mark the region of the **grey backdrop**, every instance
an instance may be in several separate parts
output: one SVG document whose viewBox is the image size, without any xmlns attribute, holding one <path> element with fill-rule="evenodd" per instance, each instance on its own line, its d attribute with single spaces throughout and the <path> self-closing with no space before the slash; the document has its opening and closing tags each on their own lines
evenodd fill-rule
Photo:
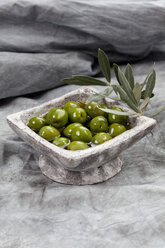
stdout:
<svg viewBox="0 0 165 248">
<path fill-rule="evenodd" d="M 165 37 L 165 30 L 164 26 L 165 20 L 165 10 L 163 1 L 125 1 L 99 0 L 80 0 L 76 1 L 70 0 L 48 0 L 0 0 L 0 74 L 1 78 L 0 85 L 0 99 L 11 96 L 36 92 L 52 88 L 61 84 L 60 80 L 73 74 L 85 74 L 94 75 L 99 71 L 96 64 L 97 48 L 99 47 L 105 50 L 109 55 L 111 62 L 131 61 L 135 61 L 144 57 L 151 51 L 159 49 L 163 46 Z"/>
<path fill-rule="evenodd" d="M 98 47 L 102 48 L 109 53 L 111 62 L 117 61 L 122 63 L 133 62 L 133 67 L 137 81 L 142 81 L 152 66 L 156 61 L 157 81 L 154 98 L 149 106 L 148 114 L 157 110 L 160 106 L 165 105 L 165 62 L 164 41 L 165 5 L 164 1 L 121 1 L 80 1 L 40 1 L 35 0 L 23 1 L 6 1 L 0 1 L 0 126 L 0 248 L 66 248 L 70 247 L 89 248 L 165 248 L 165 240 L 165 134 L 164 130 L 165 122 L 164 113 L 156 117 L 158 124 L 154 132 L 123 153 L 124 164 L 123 169 L 117 176 L 102 184 L 81 187 L 62 185 L 53 182 L 42 175 L 38 167 L 38 160 L 39 154 L 21 140 L 8 126 L 5 119 L 7 115 L 39 104 L 64 94 L 76 88 L 75 86 L 64 86 L 38 93 L 34 93 L 61 85 L 60 79 L 76 73 L 94 75 L 98 72 L 96 57 Z M 35 94 L 22 96 L 30 92 Z M 17 97 L 7 98 L 5 97 L 20 95 Z"/>
</svg>

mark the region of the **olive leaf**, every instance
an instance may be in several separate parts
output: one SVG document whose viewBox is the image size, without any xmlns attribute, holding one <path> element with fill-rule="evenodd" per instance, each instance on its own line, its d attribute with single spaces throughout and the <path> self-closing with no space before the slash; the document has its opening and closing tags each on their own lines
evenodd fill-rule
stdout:
<svg viewBox="0 0 165 248">
<path fill-rule="evenodd" d="M 106 96 L 107 97 L 112 93 L 113 89 L 112 87 L 108 87 L 102 92 L 101 93 L 101 94 Z"/>
<path fill-rule="evenodd" d="M 118 115 L 126 116 L 137 115 L 137 113 L 135 112 L 123 112 L 110 109 L 98 108 L 101 110 L 107 113 L 110 113 Z"/>
<path fill-rule="evenodd" d="M 133 89 L 134 87 L 134 80 L 133 71 L 131 65 L 128 63 L 125 69 L 125 74 L 124 72 L 126 79 L 127 77 L 127 79 L 129 83 L 131 88 Z"/>
<path fill-rule="evenodd" d="M 128 96 L 132 101 L 135 105 L 136 106 L 138 106 L 137 102 L 135 98 L 132 90 L 128 81 L 123 73 L 119 67 L 118 68 L 118 74 L 120 83 L 122 88 L 126 93 Z"/>
<path fill-rule="evenodd" d="M 110 69 L 110 65 L 108 57 L 105 53 L 104 51 L 99 48 L 98 51 L 98 60 L 100 67 L 101 70 L 104 76 L 109 83 L 110 83 L 111 79 Z"/>
<path fill-rule="evenodd" d="M 143 114 L 143 112 L 147 106 L 149 102 L 150 98 L 154 97 L 153 90 L 155 86 L 156 77 L 156 73 L 153 65 L 152 71 L 148 74 L 143 83 L 135 83 L 133 72 L 131 65 L 127 63 L 124 74 L 118 65 L 114 63 L 113 67 L 116 78 L 120 85 L 112 85 L 112 88 L 108 87 L 102 92 L 96 93 L 89 97 L 87 101 L 89 102 L 93 100 L 98 101 L 105 98 L 109 96 L 113 89 L 119 98 L 118 100 L 126 104 L 134 111 L 139 114 Z M 93 85 L 110 86 L 111 75 L 110 72 L 110 65 L 108 57 L 104 51 L 98 48 L 98 60 L 101 70 L 107 81 L 107 82 L 102 81 L 102 80 L 87 76 L 76 75 L 71 78 L 65 78 L 61 81 L 68 84 L 85 85 Z M 152 115 L 154 116 L 164 110 L 165 108 L 163 108 Z M 139 107 L 140 99 L 145 99 L 140 106 Z M 144 90 L 142 89 L 146 86 Z"/>
<path fill-rule="evenodd" d="M 148 78 L 145 91 L 144 94 L 144 99 L 148 97 L 150 98 L 152 95 L 153 90 L 155 86 L 156 76 L 155 70 L 153 68 L 153 70 L 149 77 Z"/>
<path fill-rule="evenodd" d="M 98 93 L 94 93 L 96 94 L 91 95 L 86 101 L 87 104 L 92 101 L 96 101 L 96 102 L 101 100 L 105 98 L 106 97 Z"/>
<path fill-rule="evenodd" d="M 113 90 L 113 88 L 112 87 L 108 87 L 102 92 L 96 93 L 92 95 L 87 99 L 86 103 L 88 103 L 92 101 L 99 101 L 103 99 L 104 99 L 104 98 L 109 96 Z"/>
<path fill-rule="evenodd" d="M 155 67 L 155 63 L 154 63 L 151 70 L 146 77 L 143 83 L 140 83 L 141 87 L 142 90 L 143 88 L 146 84 L 148 81 L 148 79 L 150 76 Z"/>
<path fill-rule="evenodd" d="M 145 94 L 145 90 L 141 92 L 141 99 L 144 99 Z M 154 97 L 154 96 L 153 92 L 150 98 Z"/>
<path fill-rule="evenodd" d="M 133 93 L 135 98 L 137 102 L 138 104 L 141 98 L 141 87 L 139 83 L 137 82 L 134 87 L 133 89 Z"/>
<path fill-rule="evenodd" d="M 113 67 L 116 78 L 120 85 L 120 83 L 118 75 L 118 65 L 114 63 L 113 62 Z"/>
<path fill-rule="evenodd" d="M 151 73 L 149 73 L 146 77 L 143 83 L 140 83 L 141 89 L 143 89 L 143 88 L 146 84 Z"/>
<path fill-rule="evenodd" d="M 142 103 L 140 106 L 140 109 L 141 111 L 144 110 L 149 102 L 150 98 L 148 96 Z"/>
<path fill-rule="evenodd" d="M 118 92 L 122 101 L 124 102 L 131 108 L 136 112 L 138 113 L 139 112 L 138 108 L 134 103 L 132 100 L 123 89 L 120 85 L 112 85 L 113 88 L 115 92 Z"/>
<path fill-rule="evenodd" d="M 67 84 L 82 85 L 97 85 L 106 86 L 109 84 L 105 82 L 98 79 L 92 78 L 94 77 L 87 76 L 83 76 L 75 75 L 77 76 L 72 76 L 72 78 L 64 78 L 62 81 L 62 82 Z"/>
<path fill-rule="evenodd" d="M 163 107 L 156 112 L 150 115 L 149 117 L 153 117 L 157 115 L 163 111 L 165 110 L 165 106 Z"/>
</svg>

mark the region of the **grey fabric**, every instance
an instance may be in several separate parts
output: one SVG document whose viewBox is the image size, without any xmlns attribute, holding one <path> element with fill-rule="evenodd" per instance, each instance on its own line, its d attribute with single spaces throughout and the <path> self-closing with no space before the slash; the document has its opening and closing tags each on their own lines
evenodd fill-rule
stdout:
<svg viewBox="0 0 165 248">
<path fill-rule="evenodd" d="M 5 100 L 1 100 L 0 115 L 0 125 L 1 129 L 0 142 L 0 247 L 5 248 L 52 248 L 57 247 L 64 248 L 68 247 L 89 248 L 153 248 L 157 247 L 161 248 L 165 248 L 165 182 L 164 178 L 165 174 L 165 134 L 164 130 L 165 122 L 164 113 L 156 117 L 158 124 L 153 132 L 153 136 L 149 135 L 125 152 L 123 154 L 124 163 L 122 171 L 116 176 L 105 183 L 91 186 L 71 186 L 58 184 L 44 177 L 41 173 L 38 167 L 38 162 L 39 154 L 21 140 L 6 124 L 5 117 L 7 115 L 39 104 L 64 94 L 76 88 L 75 86 L 64 86 L 57 89 L 52 90 L 32 96 L 21 97 Z M 164 82 L 165 74 L 164 69 L 165 65 L 165 61 L 156 61 L 157 79 L 157 85 L 155 91 L 155 98 L 150 104 L 148 114 L 158 109 L 161 105 L 165 104 L 165 86 Z M 143 80 L 146 72 L 152 65 L 152 61 L 145 61 L 133 65 L 137 81 Z"/>
<path fill-rule="evenodd" d="M 149 135 L 123 153 L 124 166 L 121 172 L 113 178 L 105 183 L 91 186 L 72 186 L 58 184 L 44 177 L 39 170 L 38 163 L 39 154 L 33 149 L 22 141 L 7 125 L 5 118 L 8 114 L 14 113 L 50 100 L 77 88 L 77 86 L 65 86 L 30 95 L 16 97 L 0 100 L 0 248 L 75 248 L 165 248 L 165 242 L 165 136 L 164 128 L 165 124 L 164 112 L 156 117 L 158 124 L 153 133 Z M 157 84 L 154 92 L 155 96 L 151 102 L 147 114 L 155 111 L 165 104 L 165 73 L 164 32 L 165 4 L 161 1 L 139 1 L 135 3 L 128 1 L 119 5 L 119 1 L 71 1 L 40 1 L 0 1 L 0 47 L 2 51 L 0 55 L 0 98 L 48 89 L 58 85 L 61 77 L 74 73 L 94 74 L 98 71 L 94 59 L 96 51 L 99 46 L 112 53 L 111 61 L 128 61 L 145 56 L 151 49 L 157 51 L 151 53 L 147 58 L 132 64 L 138 82 L 143 80 L 155 60 L 157 75 Z M 66 37 L 63 35 L 69 30 Z M 29 22 L 29 29 L 26 27 Z"/>
<path fill-rule="evenodd" d="M 165 7 L 162 1 L 114 1 L 110 0 L 98 1 L 93 1 L 82 0 L 76 1 L 72 0 L 56 1 L 51 0 L 47 1 L 43 0 L 0 0 L 0 7 L 0 99 L 11 96 L 15 96 L 49 89 L 60 85 L 62 77 L 69 77 L 73 74 L 83 74 L 94 75 L 98 72 L 95 59 L 97 54 L 97 48 L 100 47 L 109 54 L 111 62 L 132 61 L 145 57 L 150 51 L 154 50 L 163 45 L 165 34 L 164 24 L 165 22 Z"/>
<path fill-rule="evenodd" d="M 92 64 L 93 58 L 80 52 L 79 54 L 75 52 L 67 52 L 63 54 L 58 54 L 52 53 L 46 54 L 40 53 L 34 54 L 22 53 L 18 53 L 0 52 L 0 75 L 1 79 L 0 86 L 0 98 L 3 98 L 36 92 L 41 91 L 55 87 L 62 86 L 61 79 L 70 75 L 70 73 L 75 74 L 94 74 L 94 71 L 92 71 Z"/>
</svg>

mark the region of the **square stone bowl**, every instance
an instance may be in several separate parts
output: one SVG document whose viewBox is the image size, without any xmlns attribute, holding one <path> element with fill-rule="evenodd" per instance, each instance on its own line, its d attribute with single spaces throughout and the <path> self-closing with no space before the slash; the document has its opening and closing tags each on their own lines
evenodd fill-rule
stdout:
<svg viewBox="0 0 165 248">
<path fill-rule="evenodd" d="M 44 116 L 52 107 L 62 107 L 67 101 L 85 101 L 92 94 L 97 92 L 91 88 L 80 88 L 63 96 L 47 102 L 39 106 L 7 116 L 7 121 L 11 128 L 27 143 L 42 154 L 39 161 L 39 165 L 43 174 L 55 181 L 62 183 L 79 185 L 88 184 L 92 184 L 102 182 L 117 174 L 121 170 L 122 164 L 119 154 L 149 133 L 156 124 L 156 120 L 143 116 L 129 117 L 129 122 L 132 124 L 133 128 L 110 140 L 100 145 L 83 150 L 75 151 L 66 150 L 56 146 L 40 137 L 39 135 L 30 129 L 27 125 L 29 119 L 35 116 Z M 118 103 L 112 100 L 106 99 L 102 102 L 112 107 L 119 106 L 125 111 L 129 111 L 129 109 L 119 105 Z"/>
</svg>

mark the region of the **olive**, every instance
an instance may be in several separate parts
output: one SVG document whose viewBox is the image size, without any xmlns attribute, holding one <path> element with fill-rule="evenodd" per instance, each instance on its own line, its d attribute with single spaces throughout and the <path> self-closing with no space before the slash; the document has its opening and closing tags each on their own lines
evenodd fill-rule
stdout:
<svg viewBox="0 0 165 248">
<path fill-rule="evenodd" d="M 107 119 L 103 116 L 97 116 L 90 121 L 90 130 L 93 132 L 97 132 L 95 133 L 99 132 L 103 132 L 107 131 L 108 127 L 108 123 Z"/>
<path fill-rule="evenodd" d="M 91 131 L 87 128 L 83 126 L 79 126 L 74 129 L 73 130 L 71 136 L 71 140 L 74 141 L 82 141 L 87 143 L 91 142 L 92 138 L 92 136 Z"/>
<path fill-rule="evenodd" d="M 87 116 L 86 111 L 82 108 L 78 107 L 80 108 L 72 108 L 69 113 L 69 118 L 71 122 L 85 123 L 87 118 Z"/>
<path fill-rule="evenodd" d="M 57 108 L 53 107 L 55 108 L 50 109 L 50 110 L 45 116 L 45 118 L 48 124 L 51 124 L 50 121 L 51 118 Z"/>
<path fill-rule="evenodd" d="M 94 101 L 93 101 L 89 103 L 85 106 L 85 109 L 88 115 L 93 118 L 97 116 L 104 116 L 104 112 L 98 108 L 102 107 L 100 105 L 100 104 Z"/>
<path fill-rule="evenodd" d="M 79 107 L 79 106 L 76 102 L 72 101 L 67 102 L 63 107 L 68 113 L 69 113 L 72 108 Z"/>
<path fill-rule="evenodd" d="M 47 122 L 44 118 L 40 117 L 33 117 L 29 120 L 28 127 L 30 127 L 33 131 L 38 132 L 43 126 L 47 125 Z"/>
<path fill-rule="evenodd" d="M 109 135 L 110 134 L 103 132 L 99 132 L 101 133 L 97 133 L 93 138 L 93 143 L 96 144 L 100 144 L 104 143 L 104 142 L 109 140 L 113 138 Z"/>
<path fill-rule="evenodd" d="M 81 150 L 89 148 L 89 147 L 85 142 L 79 141 L 74 141 L 70 143 L 67 147 L 68 150 Z"/>
<path fill-rule="evenodd" d="M 59 137 L 55 139 L 55 141 L 54 139 L 52 143 L 57 146 L 64 148 L 69 145 L 70 141 L 68 138 L 63 137 Z"/>
<path fill-rule="evenodd" d="M 73 129 L 74 129 L 79 126 L 83 126 L 82 125 L 81 123 L 73 123 L 69 125 L 63 130 L 63 133 L 66 137 L 71 138 L 71 136 Z"/>
<path fill-rule="evenodd" d="M 48 141 L 50 141 L 54 140 L 54 139 L 59 137 L 60 135 L 60 133 L 55 127 L 51 126 L 45 126 L 41 128 L 39 132 L 39 134 L 40 136 Z"/>
<path fill-rule="evenodd" d="M 46 119 L 48 123 L 57 128 L 61 128 L 65 126 L 67 124 L 68 120 L 68 113 L 63 109 L 58 108 L 54 108 L 52 109 L 48 112 L 47 117 Z"/>
<path fill-rule="evenodd" d="M 100 104 L 101 108 L 106 109 L 110 109 L 110 107 L 104 104 Z M 104 116 L 107 118 L 108 117 L 108 113 L 104 112 Z"/>
<path fill-rule="evenodd" d="M 109 123 L 113 123 L 126 124 L 127 120 L 127 117 L 122 115 L 118 115 L 110 113 L 109 112 L 108 117 Z M 115 107 L 113 108 L 111 109 L 113 110 L 121 112 L 124 112 L 121 108 Z"/>
<path fill-rule="evenodd" d="M 127 130 L 125 126 L 121 124 L 115 123 L 114 123 L 110 125 L 109 130 L 109 134 L 112 136 L 110 137 L 115 137 L 119 135 Z"/>
</svg>

